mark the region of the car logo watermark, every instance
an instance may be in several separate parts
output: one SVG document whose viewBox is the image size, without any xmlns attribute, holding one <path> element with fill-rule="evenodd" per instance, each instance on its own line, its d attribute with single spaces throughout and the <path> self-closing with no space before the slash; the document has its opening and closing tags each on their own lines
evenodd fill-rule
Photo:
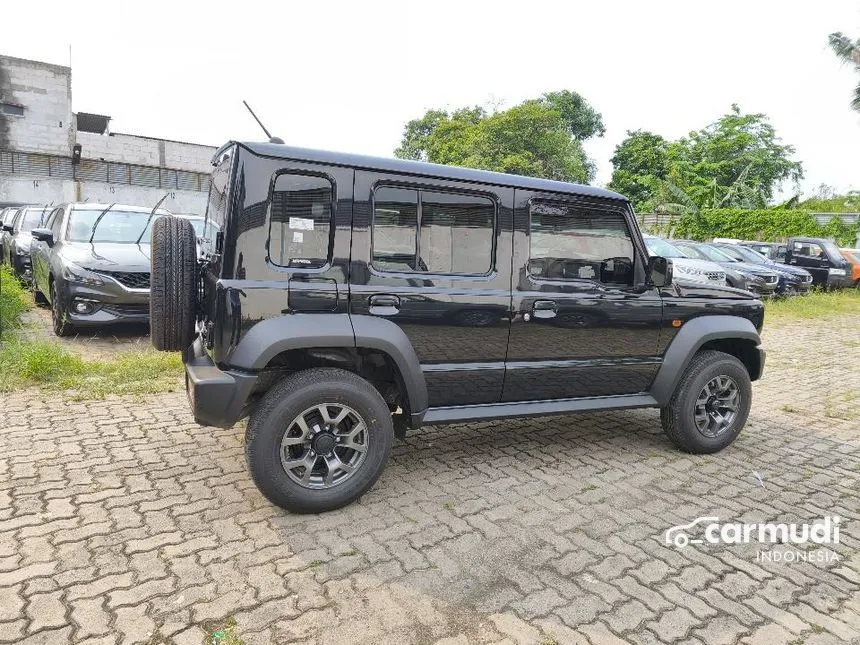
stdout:
<svg viewBox="0 0 860 645">
<path fill-rule="evenodd" d="M 825 547 L 839 545 L 840 517 L 828 515 L 809 523 L 757 523 L 721 522 L 717 516 L 707 516 L 699 517 L 688 523 L 673 526 L 665 532 L 665 544 L 679 549 L 698 544 L 720 544 L 725 545 L 759 543 L 762 547 L 755 556 L 758 561 L 816 561 L 833 562 L 839 559 L 838 553 L 832 549 L 822 548 L 815 550 L 815 546 Z M 789 546 L 788 550 L 774 548 Z"/>
</svg>

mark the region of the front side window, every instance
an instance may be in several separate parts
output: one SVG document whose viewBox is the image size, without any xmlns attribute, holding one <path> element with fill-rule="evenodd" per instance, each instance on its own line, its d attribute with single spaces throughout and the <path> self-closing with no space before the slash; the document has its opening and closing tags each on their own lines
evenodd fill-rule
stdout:
<svg viewBox="0 0 860 645">
<path fill-rule="evenodd" d="M 624 216 L 621 212 L 559 202 L 547 202 L 541 201 L 532 203 L 530 210 L 530 258 L 528 268 L 530 275 L 535 278 L 550 280 L 590 280 L 607 284 L 633 285 L 634 275 L 634 247 Z"/>
<path fill-rule="evenodd" d="M 55 213 L 50 227 L 52 231 L 55 240 L 60 240 L 64 212 L 64 208 L 59 208 Z"/>
<path fill-rule="evenodd" d="M 822 258 L 826 257 L 824 250 L 819 244 L 812 242 L 798 241 L 793 243 L 793 247 L 792 251 L 794 255 L 796 255 L 813 258 Z"/>
<path fill-rule="evenodd" d="M 269 258 L 278 266 L 314 269 L 324 267 L 330 260 L 334 188 L 330 180 L 320 176 L 288 173 L 278 175 L 270 202 L 271 212 L 269 239 Z"/>
<path fill-rule="evenodd" d="M 466 193 L 385 186 L 380 186 L 374 191 L 372 265 L 381 271 L 420 272 L 439 274 L 483 275 L 492 269 L 493 242 L 496 209 L 495 203 L 488 197 Z"/>
<path fill-rule="evenodd" d="M 45 209 L 41 208 L 25 208 L 17 219 L 14 227 L 17 232 L 27 232 L 39 226 L 43 219 Z"/>
</svg>

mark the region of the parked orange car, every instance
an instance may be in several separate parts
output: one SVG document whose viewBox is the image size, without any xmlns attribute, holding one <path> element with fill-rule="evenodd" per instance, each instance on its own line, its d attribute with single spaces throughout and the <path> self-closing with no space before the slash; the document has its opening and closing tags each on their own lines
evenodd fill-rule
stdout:
<svg viewBox="0 0 860 645">
<path fill-rule="evenodd" d="M 845 258 L 850 262 L 852 269 L 852 284 L 860 290 L 860 249 L 840 249 Z"/>
</svg>

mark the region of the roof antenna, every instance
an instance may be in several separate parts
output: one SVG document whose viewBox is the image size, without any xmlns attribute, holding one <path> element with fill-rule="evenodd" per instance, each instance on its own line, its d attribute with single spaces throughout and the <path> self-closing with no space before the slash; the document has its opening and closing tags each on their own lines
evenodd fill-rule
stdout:
<svg viewBox="0 0 860 645">
<path fill-rule="evenodd" d="M 273 137 L 260 120 L 249 105 L 244 99 L 243 103 L 250 113 L 260 126 L 268 138 L 270 143 L 279 144 L 284 144 L 284 140 L 278 137 Z"/>
</svg>

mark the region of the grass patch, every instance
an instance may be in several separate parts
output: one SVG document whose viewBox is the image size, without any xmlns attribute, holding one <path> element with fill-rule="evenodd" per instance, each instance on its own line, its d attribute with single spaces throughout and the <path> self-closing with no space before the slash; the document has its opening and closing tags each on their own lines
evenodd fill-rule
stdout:
<svg viewBox="0 0 860 645">
<path fill-rule="evenodd" d="M 765 301 L 765 323 L 803 319 L 812 319 L 843 315 L 860 315 L 860 290 L 854 289 L 845 289 L 838 291 L 815 291 L 806 295 L 776 300 Z"/>
<path fill-rule="evenodd" d="M 245 642 L 240 638 L 236 632 L 236 622 L 234 618 L 229 617 L 220 625 L 208 630 L 208 636 L 206 640 L 207 645 L 210 643 L 213 645 L 245 645 Z"/>
<path fill-rule="evenodd" d="M 0 267 L 0 334 L 4 340 L 20 327 L 21 316 L 26 312 L 32 301 L 23 286 L 11 272 L 6 265 Z"/>
<path fill-rule="evenodd" d="M 32 305 L 32 299 L 21 284 L 6 267 L 0 267 L 0 311 L 2 327 L 2 341 L 0 345 L 0 393 L 27 387 L 39 387 L 52 390 L 68 390 L 74 398 L 83 399 L 103 398 L 109 394 L 147 394 L 168 391 L 178 387 L 183 368 L 181 354 L 157 352 L 153 349 L 118 353 L 114 360 L 85 360 L 56 341 L 26 339 L 21 334 L 21 317 Z"/>
</svg>

